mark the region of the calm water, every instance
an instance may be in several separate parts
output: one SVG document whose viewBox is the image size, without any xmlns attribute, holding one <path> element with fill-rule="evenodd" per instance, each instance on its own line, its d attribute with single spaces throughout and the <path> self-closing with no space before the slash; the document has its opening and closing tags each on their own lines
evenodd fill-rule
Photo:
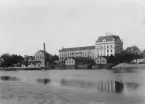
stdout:
<svg viewBox="0 0 145 104">
<path fill-rule="evenodd" d="M 36 84 L 42 84 L 45 86 L 52 86 L 61 88 L 65 89 L 76 90 L 85 92 L 90 93 L 100 94 L 100 96 L 108 97 L 109 96 L 111 101 L 112 100 L 123 99 L 130 100 L 130 104 L 132 103 L 141 104 L 145 104 L 145 70 L 143 69 L 136 69 L 132 70 L 125 70 L 118 72 L 111 71 L 105 70 L 59 70 L 39 71 L 30 71 L 4 72 L 1 71 L 0 74 L 0 83 L 4 81 L 19 81 L 27 83 Z M 114 96 L 118 96 L 117 99 L 113 99 L 116 97 Z M 136 100 L 138 103 L 132 101 Z M 127 103 L 122 103 L 125 104 Z"/>
</svg>

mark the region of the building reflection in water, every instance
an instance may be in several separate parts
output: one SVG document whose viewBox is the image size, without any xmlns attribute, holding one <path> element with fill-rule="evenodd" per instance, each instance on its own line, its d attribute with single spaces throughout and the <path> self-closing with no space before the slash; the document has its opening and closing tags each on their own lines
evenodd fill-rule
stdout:
<svg viewBox="0 0 145 104">
<path fill-rule="evenodd" d="M 117 93 L 121 93 L 122 92 L 124 87 L 124 83 L 123 82 L 115 81 L 104 81 L 106 82 L 101 81 L 103 82 L 98 82 L 98 88 L 97 86 L 98 90 L 98 91 L 103 92 Z"/>
<path fill-rule="evenodd" d="M 139 87 L 139 83 L 135 82 L 127 82 L 125 83 L 127 88 L 130 90 L 137 90 Z"/>
<path fill-rule="evenodd" d="M 93 82 L 89 81 L 91 82 L 83 81 L 81 81 L 73 79 L 74 80 L 70 80 L 62 79 L 64 80 L 60 80 L 62 81 L 60 82 L 62 86 L 73 87 L 83 88 L 89 90 L 93 90 L 94 88 L 97 89 L 97 92 L 105 92 L 116 93 L 120 93 L 122 92 L 124 87 L 124 83 L 123 82 L 108 80 L 110 81 L 105 81 Z"/>
</svg>

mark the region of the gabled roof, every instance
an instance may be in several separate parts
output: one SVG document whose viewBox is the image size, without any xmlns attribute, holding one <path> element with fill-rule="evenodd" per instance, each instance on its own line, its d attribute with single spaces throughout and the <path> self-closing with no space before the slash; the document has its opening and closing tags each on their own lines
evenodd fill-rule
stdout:
<svg viewBox="0 0 145 104">
<path fill-rule="evenodd" d="M 34 64 L 34 65 L 38 63 L 41 63 L 41 61 L 30 61 L 29 64 Z"/>
<path fill-rule="evenodd" d="M 83 50 L 88 50 L 95 49 L 95 46 L 87 46 L 83 47 L 79 47 L 67 48 L 63 48 L 60 50 L 58 51 L 61 52 L 74 51 Z"/>
<path fill-rule="evenodd" d="M 95 59 L 97 59 L 104 58 L 102 59 L 107 59 L 107 56 L 100 56 Z"/>
<path fill-rule="evenodd" d="M 106 42 L 111 41 L 120 41 L 121 43 L 120 37 L 116 35 L 107 35 L 105 36 L 100 36 L 96 42 L 103 42 L 105 39 Z"/>
<path fill-rule="evenodd" d="M 40 52 L 46 55 L 46 54 L 50 54 L 49 53 L 43 50 L 38 50 L 35 54 L 39 52 Z"/>
</svg>

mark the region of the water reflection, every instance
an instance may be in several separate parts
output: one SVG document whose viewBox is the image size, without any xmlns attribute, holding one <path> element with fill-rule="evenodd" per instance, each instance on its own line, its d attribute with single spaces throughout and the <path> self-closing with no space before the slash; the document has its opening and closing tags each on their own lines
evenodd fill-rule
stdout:
<svg viewBox="0 0 145 104">
<path fill-rule="evenodd" d="M 138 89 L 139 85 L 139 83 L 135 82 L 126 82 L 126 86 L 130 89 L 134 90 Z"/>
<path fill-rule="evenodd" d="M 112 71 L 115 73 L 135 73 L 139 72 L 139 69 L 133 68 L 122 68 L 120 69 L 116 69 Z"/>
<path fill-rule="evenodd" d="M 62 86 L 70 86 L 74 87 L 87 88 L 93 88 L 95 85 L 96 84 L 90 81 L 77 80 L 73 79 L 68 80 L 64 79 L 63 78 L 60 82 Z"/>
<path fill-rule="evenodd" d="M 103 82 L 104 81 L 98 83 L 98 90 L 101 92 L 105 92 L 109 93 L 107 92 L 114 93 L 121 93 L 122 92 L 124 87 L 124 83 L 123 82 L 113 81 L 107 81 Z"/>
<path fill-rule="evenodd" d="M 43 84 L 47 84 L 50 83 L 51 80 L 47 78 L 40 78 L 36 79 L 36 82 Z"/>
<path fill-rule="evenodd" d="M 14 76 L 0 76 L 0 79 L 4 81 L 20 81 L 20 79 Z"/>
<path fill-rule="evenodd" d="M 109 93 L 107 92 L 114 93 L 121 93 L 122 92 L 124 87 L 124 83 L 123 82 L 115 81 L 106 81 L 94 82 L 90 81 L 76 80 L 72 79 L 70 80 L 62 79 L 60 83 L 61 83 L 62 86 L 75 87 L 84 88 L 88 88 L 88 90 L 94 89 L 94 87 L 97 91 L 101 92 L 105 93 L 103 92 Z"/>
</svg>

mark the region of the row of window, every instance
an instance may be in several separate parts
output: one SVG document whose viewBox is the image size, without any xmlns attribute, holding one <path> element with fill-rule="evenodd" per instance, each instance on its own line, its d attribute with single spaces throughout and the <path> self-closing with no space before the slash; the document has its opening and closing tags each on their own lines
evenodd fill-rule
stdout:
<svg viewBox="0 0 145 104">
<path fill-rule="evenodd" d="M 110 50 L 99 51 L 96 53 L 104 53 L 102 52 L 109 54 L 107 53 L 113 54 L 113 50 L 112 49 Z M 121 51 L 118 49 L 115 51 L 118 53 Z"/>
<path fill-rule="evenodd" d="M 64 60 L 65 59 L 70 57 L 60 57 L 60 60 Z M 94 58 L 94 56 L 86 56 L 89 58 Z M 84 56 L 76 56 L 77 58 L 82 57 L 86 57 Z"/>
<path fill-rule="evenodd" d="M 98 60 L 95 62 L 100 63 L 105 63 L 107 61 L 103 60 Z"/>
<path fill-rule="evenodd" d="M 74 61 L 72 61 L 68 60 L 68 61 L 65 62 L 67 63 L 74 63 Z"/>
<path fill-rule="evenodd" d="M 101 53 L 97 55 L 100 56 L 110 56 L 114 54 L 109 53 L 111 54 L 105 54 Z"/>
<path fill-rule="evenodd" d="M 96 47 L 98 48 L 96 49 L 99 49 L 102 48 L 100 49 L 105 48 L 113 48 L 113 45 L 101 45 Z"/>
<path fill-rule="evenodd" d="M 44 56 L 35 56 L 35 59 L 38 60 L 44 59 Z"/>
<path fill-rule="evenodd" d="M 74 55 L 73 56 L 71 55 L 67 55 L 63 56 L 59 56 L 62 57 L 93 57 L 95 55 L 76 55 L 78 56 Z"/>
<path fill-rule="evenodd" d="M 110 50 L 99 51 L 96 53 L 103 53 L 101 52 L 107 53 L 105 52 L 110 53 L 108 52 L 112 53 L 114 51 L 112 49 Z"/>
<path fill-rule="evenodd" d="M 71 55 L 69 56 L 73 55 L 71 56 L 76 55 L 84 55 L 89 54 L 93 54 L 93 50 L 92 52 L 91 51 L 87 52 L 83 53 L 85 52 L 77 52 L 65 53 L 59 55 L 62 56 L 69 55 L 67 56 Z"/>
</svg>

